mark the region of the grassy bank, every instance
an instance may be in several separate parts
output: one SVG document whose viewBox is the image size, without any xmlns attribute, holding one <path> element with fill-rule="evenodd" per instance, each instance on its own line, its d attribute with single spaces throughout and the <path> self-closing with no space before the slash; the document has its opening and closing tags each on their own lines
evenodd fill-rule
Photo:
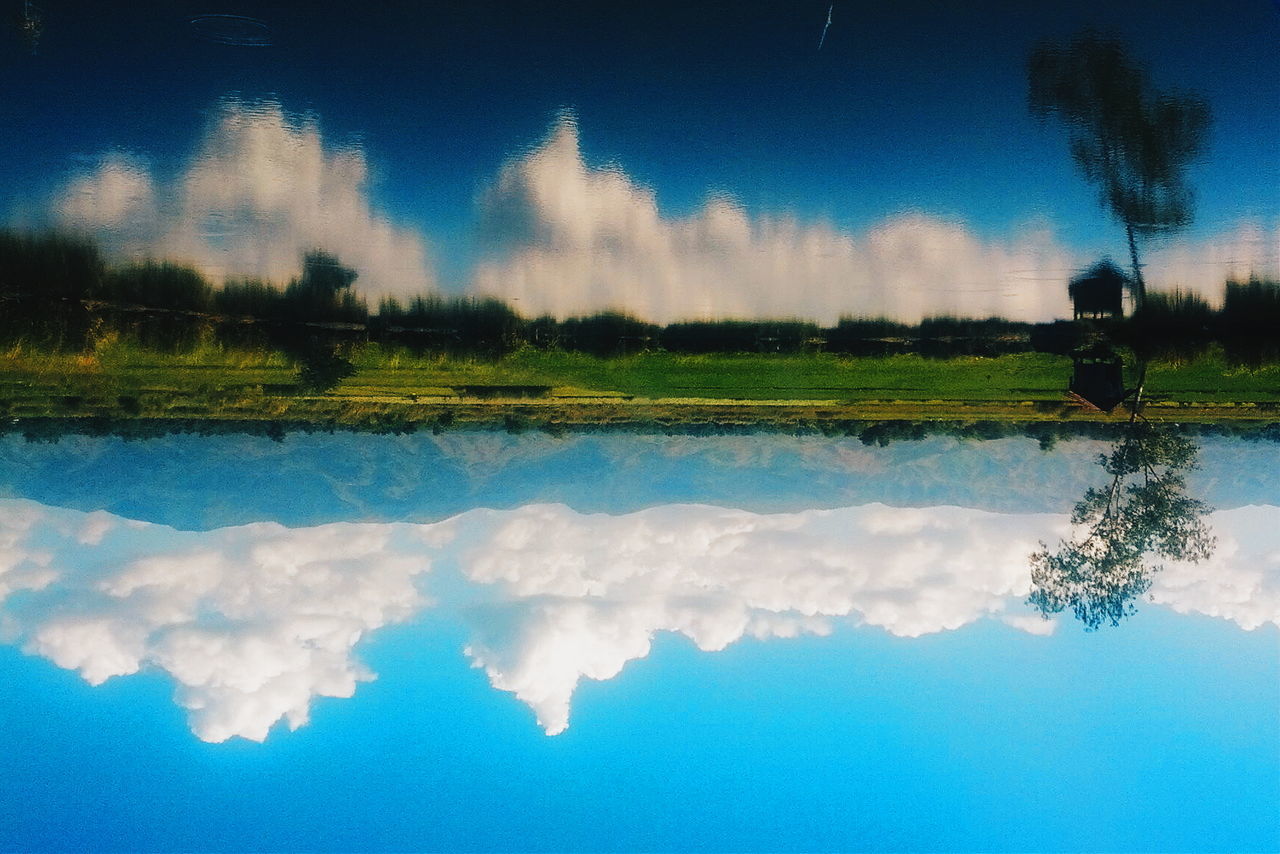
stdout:
<svg viewBox="0 0 1280 854">
<path fill-rule="evenodd" d="M 890 420 L 1014 421 L 1107 420 L 1067 402 L 1064 393 L 1072 366 L 1068 358 L 1034 353 L 936 360 L 910 355 L 858 359 L 826 354 L 688 355 L 651 353 L 608 359 L 576 353 L 527 349 L 493 360 L 422 356 L 366 344 L 345 352 L 358 371 L 326 394 L 306 394 L 297 386 L 297 365 L 277 351 L 232 349 L 209 343 L 182 354 L 166 354 L 107 337 L 82 354 L 68 354 L 15 346 L 0 354 L 0 412 L 11 419 L 82 417 L 271 420 L 351 426 L 508 423 L 514 418 L 537 424 L 703 423 L 750 424 L 786 428 L 805 423 Z M 1232 366 L 1213 352 L 1191 363 L 1153 363 L 1148 375 L 1152 417 L 1199 422 L 1276 420 L 1280 415 L 1280 366 L 1246 369 Z"/>
</svg>

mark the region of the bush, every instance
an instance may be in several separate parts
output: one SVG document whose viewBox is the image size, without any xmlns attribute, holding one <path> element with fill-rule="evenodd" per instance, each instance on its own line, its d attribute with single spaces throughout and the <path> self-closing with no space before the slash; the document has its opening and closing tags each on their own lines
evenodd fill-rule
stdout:
<svg viewBox="0 0 1280 854">
<path fill-rule="evenodd" d="M 1232 281 L 1226 283 L 1223 306 L 1218 318 L 1216 334 L 1223 345 L 1226 356 L 1231 362 L 1255 365 L 1280 360 L 1280 282 L 1255 278 L 1243 283 Z"/>
<path fill-rule="evenodd" d="M 1131 317 L 1127 330 L 1131 345 L 1140 357 L 1185 360 L 1194 359 L 1206 351 L 1211 341 L 1214 312 L 1203 298 L 1192 292 L 1175 291 L 1170 293 L 1148 292 L 1143 306 Z"/>
</svg>

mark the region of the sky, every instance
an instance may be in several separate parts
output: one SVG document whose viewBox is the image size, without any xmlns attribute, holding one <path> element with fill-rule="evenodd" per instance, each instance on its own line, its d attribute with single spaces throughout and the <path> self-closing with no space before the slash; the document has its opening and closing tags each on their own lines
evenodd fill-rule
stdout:
<svg viewBox="0 0 1280 854">
<path fill-rule="evenodd" d="M 1275 444 L 1207 438 L 1188 490 L 1211 504 L 1216 551 L 1204 564 L 1168 563 L 1132 619 L 1090 634 L 1066 615 L 1047 622 L 1026 606 L 1029 552 L 1067 532 L 1072 501 L 1098 478 L 1099 441 L 1066 441 L 1046 453 L 1030 438 L 964 442 L 944 437 L 879 447 L 817 437 L 554 437 L 458 433 L 405 436 L 174 437 L 145 443 L 84 436 L 45 446 L 0 440 L 0 665 L 7 772 L 0 781 L 0 850 L 243 850 L 1270 850 L 1278 840 L 1276 752 L 1280 747 L 1280 583 Z"/>
<path fill-rule="evenodd" d="M 1197 196 L 1196 221 L 1180 238 L 1146 246 L 1149 277 L 1157 288 L 1185 287 L 1217 299 L 1226 276 L 1280 275 L 1280 84 L 1273 65 L 1280 13 L 1271 2 L 1082 4 L 805 2 L 601 3 L 519 2 L 299 6 L 266 2 L 214 8 L 188 3 L 43 3 L 44 28 L 34 56 L 10 38 L 4 57 L 0 179 L 10 224 L 83 229 L 123 259 L 162 255 L 192 262 L 212 276 L 257 275 L 282 281 L 296 274 L 301 251 L 322 244 L 361 272 L 357 285 L 372 297 L 442 291 L 497 294 L 526 312 L 565 315 L 614 307 L 664 322 L 692 316 L 802 316 L 830 322 L 845 313 L 910 319 L 943 312 L 1045 320 L 1066 314 L 1065 280 L 1104 254 L 1125 258 L 1123 235 L 1071 164 L 1063 128 L 1034 121 L 1026 108 L 1025 58 L 1041 39 L 1062 41 L 1088 27 L 1123 39 L 1159 89 L 1195 92 L 1208 100 L 1215 118 L 1208 152 L 1188 173 Z M 246 34 L 261 45 L 225 44 Z M 818 48 L 829 6 L 832 24 Z"/>
</svg>

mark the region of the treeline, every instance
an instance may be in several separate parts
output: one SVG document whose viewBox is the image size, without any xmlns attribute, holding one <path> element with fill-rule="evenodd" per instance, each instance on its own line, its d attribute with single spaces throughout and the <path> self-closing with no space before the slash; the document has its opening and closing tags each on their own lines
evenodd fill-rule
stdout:
<svg viewBox="0 0 1280 854">
<path fill-rule="evenodd" d="M 384 298 L 374 315 L 352 287 L 357 275 L 333 256 L 320 250 L 305 254 L 302 275 L 282 288 L 262 280 L 230 279 L 217 288 L 191 267 L 153 260 L 110 268 L 92 243 L 64 235 L 23 235 L 0 232 L 0 338 L 72 350 L 86 346 L 90 335 L 115 330 L 159 350 L 181 351 L 207 335 L 236 346 L 298 346 L 299 338 L 337 343 L 373 341 L 452 355 L 499 356 L 525 346 L 578 352 L 607 357 L 654 350 L 691 354 L 824 352 L 869 356 L 916 352 L 934 356 L 995 355 L 1045 347 L 1070 348 L 1070 335 L 1046 326 L 991 319 L 930 318 L 915 326 L 883 320 L 844 319 L 831 328 L 800 320 L 738 320 L 681 322 L 660 326 L 616 311 L 562 320 L 547 316 L 526 318 L 500 299 L 425 295 L 407 301 Z"/>
<path fill-rule="evenodd" d="M 580 352 L 607 357 L 647 351 L 699 354 L 830 352 L 849 355 L 885 355 L 914 352 L 940 356 L 961 355 L 994 355 L 1032 350 L 1038 338 L 1048 345 L 1058 332 L 1038 333 L 1036 325 L 995 319 L 930 318 L 915 326 L 885 320 L 843 319 L 832 328 L 801 320 L 745 320 L 683 321 L 660 326 L 613 310 L 561 320 L 548 316 L 526 319 L 504 302 L 491 298 L 429 296 L 417 297 L 406 304 L 390 297 L 382 301 L 377 315 L 368 319 L 368 327 L 375 340 L 393 341 L 419 351 L 501 354 L 524 346 Z"/>
<path fill-rule="evenodd" d="M 121 308 L 251 317 L 265 319 L 363 323 L 368 317 L 367 304 L 350 290 L 357 274 L 328 253 L 317 250 L 303 256 L 303 273 L 281 289 L 266 281 L 230 279 L 217 289 L 196 269 L 164 261 L 149 260 L 114 267 L 108 266 L 95 245 L 81 238 L 58 234 L 31 235 L 0 231 L 0 298 L 11 304 L 78 301 L 109 304 Z"/>
<path fill-rule="evenodd" d="M 260 280 L 229 280 L 217 288 L 195 269 L 170 262 L 151 260 L 109 267 L 94 244 L 80 238 L 57 234 L 30 235 L 0 231 L 0 341 L 22 340 L 42 346 L 73 350 L 86 346 L 91 335 L 113 330 L 134 335 L 145 345 L 168 350 L 184 349 L 208 329 L 235 340 L 237 326 L 247 320 L 295 326 L 298 322 L 363 326 L 368 317 L 367 305 L 351 288 L 357 274 L 324 251 L 312 251 L 303 256 L 303 274 L 281 288 Z"/>
<path fill-rule="evenodd" d="M 1255 365 L 1280 361 L 1280 282 L 1253 278 L 1246 282 L 1226 281 L 1222 307 L 1216 310 L 1197 294 L 1181 292 L 1147 294 L 1144 306 L 1122 325 L 1118 336 L 1141 354 L 1154 357 L 1192 358 L 1205 352 L 1215 343 L 1221 346 L 1228 360 L 1238 364 Z"/>
<path fill-rule="evenodd" d="M 318 366 L 319 386 L 350 368 L 333 354 L 339 345 L 372 341 L 424 352 L 493 358 L 526 346 L 610 357 L 648 351 L 696 354 L 825 352 L 855 356 L 883 356 L 909 352 L 941 358 L 969 355 L 988 356 L 1030 351 L 1069 354 L 1097 326 L 1147 356 L 1193 356 L 1217 341 L 1233 361 L 1255 363 L 1280 359 L 1280 283 L 1260 280 L 1227 283 L 1223 307 L 1216 311 L 1195 295 L 1151 293 L 1139 314 L 1123 320 L 1029 324 L 996 318 L 977 320 L 937 316 L 912 325 L 887 320 L 846 318 L 829 327 L 798 320 L 689 321 L 658 325 L 615 311 L 561 320 L 547 316 L 527 318 L 496 298 L 420 296 L 407 301 L 383 298 L 375 315 L 354 289 L 357 273 L 321 249 L 304 254 L 301 275 L 282 286 L 259 280 L 233 278 L 216 287 L 194 269 L 160 260 L 109 266 L 91 242 L 65 235 L 0 233 L 0 343 L 18 340 L 65 350 L 81 349 L 102 332 L 115 331 L 156 349 L 178 352 L 209 336 L 229 345 L 283 349 L 301 362 L 310 359 Z"/>
<path fill-rule="evenodd" d="M 335 343 L 373 341 L 404 346 L 414 351 L 497 357 L 525 346 L 580 352 L 607 357 L 653 350 L 694 354 L 832 352 L 851 355 L 887 355 L 912 351 L 933 355 L 992 355 L 1033 349 L 1036 326 L 996 319 L 932 318 L 914 326 L 882 320 L 843 319 L 832 328 L 801 320 L 736 320 L 679 322 L 663 326 L 612 311 L 561 320 L 548 316 L 526 318 L 500 299 L 425 295 L 407 301 L 383 298 L 375 315 L 353 289 L 357 274 L 329 253 L 318 250 L 304 254 L 302 275 L 281 288 L 262 280 L 230 279 L 217 288 L 193 268 L 154 260 L 110 268 L 92 243 L 64 235 L 22 235 L 0 232 L 0 299 L 7 309 L 0 318 L 0 337 L 69 349 L 84 347 L 90 331 L 118 330 L 157 350 L 182 350 L 207 333 L 230 344 L 275 346 L 302 337 Z"/>
</svg>

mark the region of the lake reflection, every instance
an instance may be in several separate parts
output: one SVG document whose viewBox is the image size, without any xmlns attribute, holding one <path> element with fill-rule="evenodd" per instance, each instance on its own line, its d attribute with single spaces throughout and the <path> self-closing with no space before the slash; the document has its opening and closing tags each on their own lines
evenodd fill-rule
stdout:
<svg viewBox="0 0 1280 854">
<path fill-rule="evenodd" d="M 316 697 L 349 697 L 374 674 L 361 662 L 360 645 L 382 627 L 446 617 L 466 625 L 466 656 L 494 685 L 528 705 L 548 735 L 569 726 L 571 698 L 582 679 L 613 679 L 627 662 L 647 656 L 656 634 L 678 632 L 704 651 L 719 651 L 738 641 L 867 630 L 910 639 L 993 620 L 1032 636 L 1079 630 L 1073 621 L 1044 620 L 1029 604 L 1032 553 L 1069 534 L 1072 505 L 1098 482 L 1102 441 L 1065 442 L 1047 453 L 1025 438 L 966 443 L 944 437 L 872 448 L 851 440 L 750 436 L 695 439 L 631 436 L 557 438 L 461 432 L 393 438 L 351 434 L 291 436 L 282 443 L 251 437 L 175 437 L 139 443 L 78 436 L 50 446 L 0 440 L 0 595 L 5 639 L 94 683 L 150 668 L 169 673 L 194 733 L 203 740 L 264 739 L 276 721 L 302 726 Z M 1188 492 L 1217 508 L 1207 519 L 1218 547 L 1199 564 L 1171 560 L 1152 580 L 1146 607 L 1217 617 L 1244 631 L 1280 622 L 1280 488 L 1268 474 L 1280 469 L 1280 446 L 1208 438 L 1187 481 Z"/>
</svg>

